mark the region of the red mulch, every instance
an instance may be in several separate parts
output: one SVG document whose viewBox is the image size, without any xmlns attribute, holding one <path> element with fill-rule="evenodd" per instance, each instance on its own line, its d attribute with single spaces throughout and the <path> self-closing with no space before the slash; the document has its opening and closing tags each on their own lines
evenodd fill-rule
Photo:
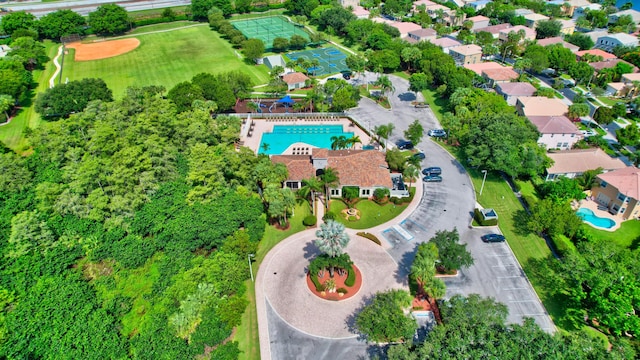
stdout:
<svg viewBox="0 0 640 360">
<path fill-rule="evenodd" d="M 310 291 L 317 296 L 324 299 L 328 300 L 339 301 L 347 299 L 352 297 L 356 295 L 360 289 L 362 284 L 362 275 L 359 269 L 354 265 L 352 265 L 356 278 L 354 285 L 350 287 L 345 286 L 344 282 L 347 278 L 348 274 L 341 276 L 334 272 L 334 278 L 336 285 L 336 289 L 343 288 L 348 289 L 347 293 L 340 297 L 338 293 L 333 293 L 325 292 L 325 296 L 322 296 L 321 292 L 317 291 L 310 277 L 311 275 L 307 273 L 307 285 Z M 318 279 L 323 285 L 325 281 L 329 279 L 329 273 L 330 272 L 326 271 L 323 277 Z"/>
<path fill-rule="evenodd" d="M 442 323 L 441 317 L 437 303 L 434 299 L 418 295 L 418 296 L 414 297 L 412 304 L 412 307 L 414 310 L 419 308 L 423 310 L 433 312 L 435 318 L 438 324 Z"/>
</svg>

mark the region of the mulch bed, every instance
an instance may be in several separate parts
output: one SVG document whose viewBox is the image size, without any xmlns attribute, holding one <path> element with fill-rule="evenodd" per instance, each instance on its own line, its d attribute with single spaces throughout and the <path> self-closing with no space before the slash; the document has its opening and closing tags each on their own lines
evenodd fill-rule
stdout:
<svg viewBox="0 0 640 360">
<path fill-rule="evenodd" d="M 433 312 L 435 318 L 437 323 L 440 324 L 442 323 L 441 317 L 437 303 L 435 299 L 418 296 L 413 298 L 412 305 L 412 309 L 417 310 L 415 309 L 420 309 L 425 311 L 429 311 Z"/>
<path fill-rule="evenodd" d="M 355 272 L 356 278 L 354 285 L 351 287 L 347 287 L 344 283 L 348 276 L 345 271 L 345 275 L 341 276 L 334 272 L 334 278 L 336 285 L 336 289 L 341 288 L 347 289 L 347 293 L 341 296 L 336 292 L 334 293 L 324 292 L 324 297 L 320 292 L 316 290 L 314 283 L 311 281 L 310 274 L 307 274 L 306 281 L 307 279 L 307 285 L 310 291 L 317 296 L 323 299 L 335 301 L 340 301 L 348 299 L 356 295 L 360 289 L 362 284 L 362 275 L 359 269 L 354 265 L 352 265 L 353 271 Z M 328 270 L 325 273 L 323 277 L 319 278 L 320 283 L 323 284 L 330 278 Z"/>
</svg>

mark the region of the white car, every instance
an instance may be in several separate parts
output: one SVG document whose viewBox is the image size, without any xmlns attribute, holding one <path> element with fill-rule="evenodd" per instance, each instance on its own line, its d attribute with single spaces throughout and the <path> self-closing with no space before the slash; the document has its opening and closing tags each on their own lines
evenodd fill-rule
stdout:
<svg viewBox="0 0 640 360">
<path fill-rule="evenodd" d="M 446 137 L 446 133 L 444 129 L 431 129 L 433 130 L 429 130 L 428 135 L 432 137 Z"/>
</svg>

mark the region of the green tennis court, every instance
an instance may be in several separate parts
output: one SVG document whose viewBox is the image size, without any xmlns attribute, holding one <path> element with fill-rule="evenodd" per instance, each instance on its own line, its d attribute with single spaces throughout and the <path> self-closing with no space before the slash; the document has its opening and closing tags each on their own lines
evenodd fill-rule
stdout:
<svg viewBox="0 0 640 360">
<path fill-rule="evenodd" d="M 299 59 L 304 59 L 312 63 L 314 59 L 318 61 L 316 64 L 311 63 L 308 69 L 309 73 L 313 73 L 317 76 L 320 76 L 350 70 L 350 69 L 346 64 L 347 55 L 340 50 L 334 47 L 327 47 L 323 48 L 292 52 L 285 55 L 290 61 L 296 61 Z"/>
<path fill-rule="evenodd" d="M 268 16 L 270 17 L 255 18 L 243 20 L 232 21 L 231 24 L 249 39 L 255 38 L 263 41 L 266 48 L 271 48 L 274 38 L 279 37 L 289 39 L 294 35 L 300 35 L 309 41 L 309 36 L 302 28 L 297 26 L 290 22 L 286 18 L 279 16 Z"/>
</svg>

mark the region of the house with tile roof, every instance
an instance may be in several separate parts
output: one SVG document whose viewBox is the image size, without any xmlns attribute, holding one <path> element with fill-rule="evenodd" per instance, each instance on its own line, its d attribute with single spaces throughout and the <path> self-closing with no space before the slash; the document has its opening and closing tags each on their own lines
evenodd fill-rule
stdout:
<svg viewBox="0 0 640 360">
<path fill-rule="evenodd" d="M 520 74 L 514 70 L 510 67 L 503 67 L 505 68 L 488 69 L 482 70 L 482 76 L 489 84 L 492 88 L 498 84 L 510 82 L 518 78 Z"/>
<path fill-rule="evenodd" d="M 536 31 L 528 27 L 521 25 L 520 25 L 505 29 L 500 31 L 498 37 L 502 41 L 508 41 L 508 35 L 513 32 L 517 33 L 521 33 L 524 35 L 521 41 L 529 40 L 531 41 L 535 40 L 536 36 Z"/>
<path fill-rule="evenodd" d="M 370 14 L 370 12 L 361 6 L 360 5 L 356 5 L 358 6 L 353 7 L 352 13 L 359 19 L 368 19 Z"/>
<path fill-rule="evenodd" d="M 540 39 L 537 40 L 537 44 L 545 47 L 557 44 L 559 44 L 575 53 L 580 50 L 579 46 L 574 45 L 563 40 L 562 37 L 550 37 L 552 38 Z"/>
<path fill-rule="evenodd" d="M 449 51 L 449 55 L 453 57 L 457 65 L 470 64 L 474 64 L 482 62 L 482 49 L 479 45 L 471 44 L 469 45 L 462 45 L 450 48 Z"/>
<path fill-rule="evenodd" d="M 482 32 L 488 32 L 492 34 L 494 39 L 498 39 L 501 30 L 502 31 L 513 27 L 511 24 L 507 23 L 502 23 L 504 24 L 493 25 L 481 28 L 473 29 L 473 32 L 477 34 L 477 33 Z"/>
<path fill-rule="evenodd" d="M 537 90 L 534 86 L 527 82 L 507 82 L 505 83 L 501 83 L 496 86 L 496 92 L 504 97 L 507 103 L 512 106 L 515 106 L 516 102 L 519 97 L 528 96 L 533 96 Z"/>
<path fill-rule="evenodd" d="M 550 152 L 546 155 L 553 161 L 553 165 L 546 169 L 546 181 L 554 180 L 560 177 L 575 178 L 590 170 L 602 169 L 603 173 L 625 168 L 628 166 L 618 158 L 613 158 L 599 148 L 591 148 L 587 149 L 578 149 L 554 152 Z"/>
<path fill-rule="evenodd" d="M 603 58 L 603 60 L 610 60 L 618 58 L 614 55 L 600 49 L 591 49 L 589 50 L 585 50 L 576 52 L 576 57 L 578 61 L 581 61 L 583 56 L 587 54 L 595 56 L 599 56 Z"/>
<path fill-rule="evenodd" d="M 547 149 L 553 149 L 568 150 L 572 148 L 575 143 L 584 138 L 584 136 L 570 119 L 563 115 L 558 116 L 527 116 L 530 122 L 535 125 L 541 135 L 538 140 L 538 144 Z"/>
<path fill-rule="evenodd" d="M 626 96 L 630 90 L 630 88 L 626 83 L 622 82 L 612 82 L 607 84 L 607 86 L 605 90 L 605 95 L 610 96 Z"/>
<path fill-rule="evenodd" d="M 433 44 L 441 47 L 442 48 L 444 53 L 449 54 L 449 50 L 454 47 L 462 45 L 462 43 L 457 40 L 454 39 L 449 37 L 444 37 L 429 41 Z"/>
<path fill-rule="evenodd" d="M 479 15 L 471 17 L 467 19 L 467 21 L 471 21 L 473 24 L 471 30 L 473 30 L 486 27 L 490 25 L 490 18 L 480 15 Z"/>
<path fill-rule="evenodd" d="M 560 22 L 561 26 L 560 30 L 560 34 L 566 35 L 570 35 L 574 33 L 576 28 L 576 24 L 575 21 L 571 20 L 557 20 Z"/>
<path fill-rule="evenodd" d="M 544 97 L 519 97 L 516 102 L 516 109 L 520 115 L 528 117 L 533 116 L 565 116 L 568 111 L 568 106 L 560 100 L 555 98 L 552 99 Z"/>
<path fill-rule="evenodd" d="M 530 13 L 532 14 L 527 14 L 523 16 L 525 20 L 525 25 L 530 28 L 535 29 L 539 21 L 546 21 L 550 19 L 549 17 L 544 15 L 535 13 Z"/>
<path fill-rule="evenodd" d="M 289 91 L 297 89 L 304 88 L 307 80 L 311 79 L 302 73 L 298 72 L 292 72 L 282 76 L 282 80 L 287 84 Z"/>
<path fill-rule="evenodd" d="M 338 172 L 339 183 L 337 187 L 330 189 L 330 197 L 342 197 L 342 187 L 349 186 L 359 187 L 359 197 L 371 197 L 376 189 L 383 187 L 394 191 L 392 177 L 384 153 L 373 150 L 333 150 L 314 148 L 311 155 L 271 155 L 272 162 L 284 164 L 287 168 L 289 176 L 284 185 L 295 190 L 301 188 L 303 180 L 318 176 L 325 168 L 330 168 Z"/>
<path fill-rule="evenodd" d="M 491 0 L 479 0 L 477 1 L 472 1 L 467 3 L 466 6 L 472 7 L 476 12 L 485 8 L 487 5 L 488 4 L 492 2 Z"/>
<path fill-rule="evenodd" d="M 636 10 L 630 9 L 626 10 L 625 10 L 610 14 L 609 17 L 609 22 L 610 24 L 614 23 L 622 16 L 631 16 L 633 22 L 637 24 L 640 23 L 640 12 Z"/>
<path fill-rule="evenodd" d="M 563 6 L 563 8 L 565 15 L 576 18 L 580 16 L 584 16 L 587 10 L 600 10 L 603 6 L 599 4 L 593 4 L 587 0 L 569 0 L 565 2 L 569 6 Z"/>
<path fill-rule="evenodd" d="M 636 73 L 639 71 L 637 67 L 632 64 L 625 61 L 621 59 L 613 59 L 605 61 L 602 61 L 592 62 L 588 64 L 597 72 L 599 72 L 604 69 L 608 68 L 612 68 L 616 66 L 617 64 L 621 62 L 628 65 L 632 68 L 634 73 Z"/>
<path fill-rule="evenodd" d="M 436 39 L 437 37 L 437 32 L 434 30 L 430 28 L 425 29 L 423 28 L 421 29 L 408 32 L 406 40 L 410 42 L 431 41 Z"/>
<path fill-rule="evenodd" d="M 467 64 L 463 65 L 463 67 L 472 71 L 481 77 L 484 70 L 495 69 L 500 69 L 505 68 L 504 66 L 496 62 L 482 62 L 484 63 L 471 64 Z"/>
<path fill-rule="evenodd" d="M 592 195 L 596 202 L 608 208 L 609 212 L 615 215 L 619 215 L 623 220 L 632 219 L 640 219 L 640 169 L 632 166 L 598 175 L 599 186 L 592 188 Z"/>
<path fill-rule="evenodd" d="M 599 38 L 596 42 L 595 47 L 607 51 L 613 51 L 613 49 L 619 46 L 634 47 L 638 47 L 638 38 L 633 35 L 622 33 L 618 33 L 614 34 L 608 34 Z"/>
</svg>

